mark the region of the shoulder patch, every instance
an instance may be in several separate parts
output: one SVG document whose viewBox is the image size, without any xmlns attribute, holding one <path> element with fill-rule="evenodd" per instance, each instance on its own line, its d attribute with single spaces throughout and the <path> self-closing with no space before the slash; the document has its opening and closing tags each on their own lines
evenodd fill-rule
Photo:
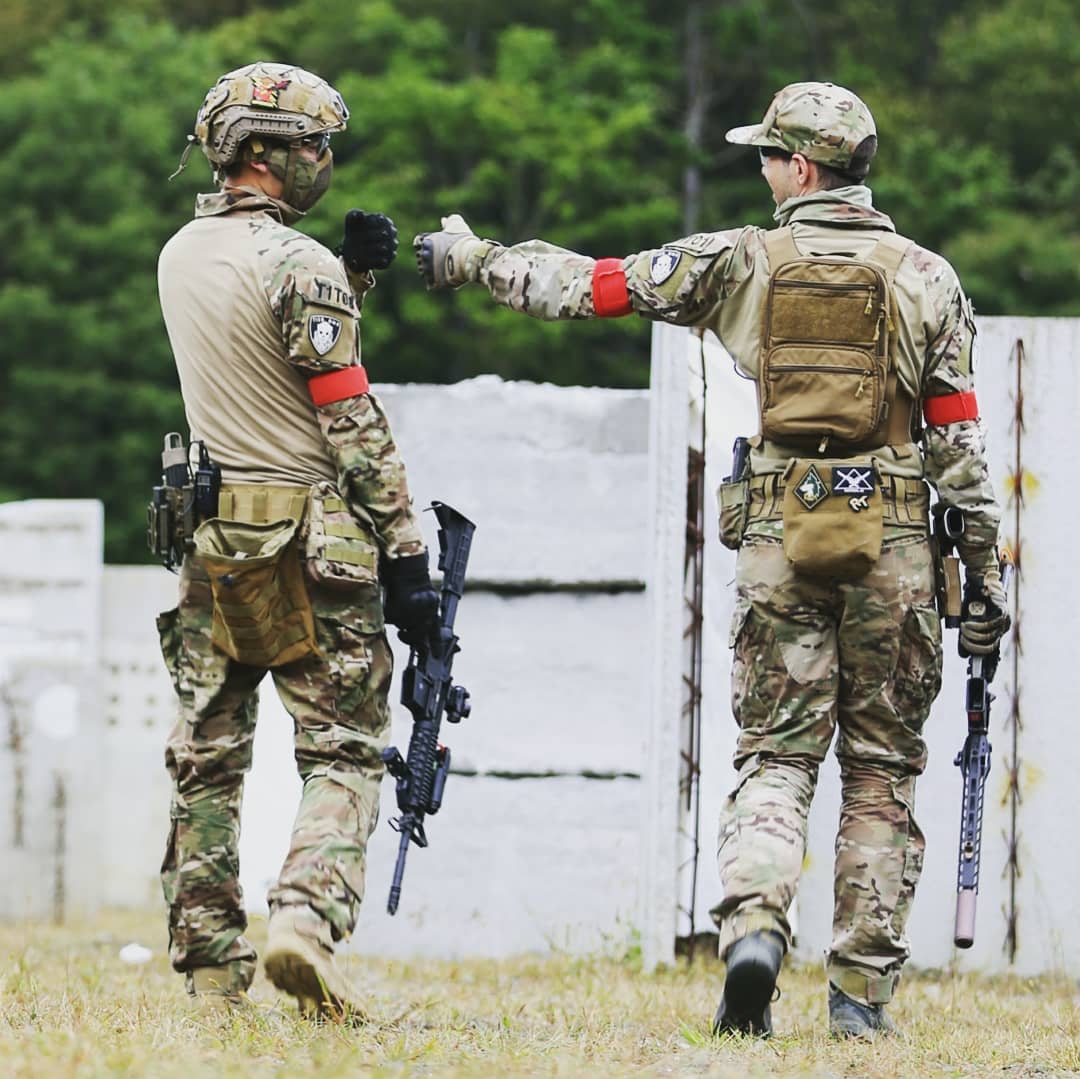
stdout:
<svg viewBox="0 0 1080 1079">
<path fill-rule="evenodd" d="M 650 263 L 650 279 L 654 285 L 659 285 L 670 278 L 677 268 L 682 257 L 680 252 L 665 247 L 653 254 Z"/>
<path fill-rule="evenodd" d="M 357 315 L 358 309 L 354 294 L 348 286 L 339 281 L 320 275 L 312 275 L 305 291 L 309 300 L 321 306 L 337 308 L 346 312 L 351 316 Z"/>
<path fill-rule="evenodd" d="M 333 316 L 312 314 L 308 317 L 307 330 L 310 341 L 317 355 L 324 356 L 332 349 L 339 339 L 342 329 L 342 320 Z"/>
</svg>

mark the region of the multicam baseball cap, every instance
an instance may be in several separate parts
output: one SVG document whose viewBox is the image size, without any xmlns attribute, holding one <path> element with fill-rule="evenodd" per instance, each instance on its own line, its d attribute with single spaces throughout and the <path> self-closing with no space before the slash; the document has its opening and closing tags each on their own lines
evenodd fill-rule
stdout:
<svg viewBox="0 0 1080 1079">
<path fill-rule="evenodd" d="M 774 147 L 790 153 L 800 153 L 811 161 L 843 171 L 848 168 L 857 149 L 868 136 L 877 136 L 874 120 L 865 103 L 851 91 L 832 83 L 806 82 L 788 85 L 776 93 L 761 123 L 732 129 L 726 133 L 727 142 L 762 147 Z"/>
</svg>

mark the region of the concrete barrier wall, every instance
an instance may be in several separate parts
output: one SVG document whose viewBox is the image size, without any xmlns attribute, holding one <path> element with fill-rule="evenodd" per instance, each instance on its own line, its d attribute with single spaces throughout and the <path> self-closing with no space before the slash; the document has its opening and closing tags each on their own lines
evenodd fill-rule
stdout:
<svg viewBox="0 0 1080 1079">
<path fill-rule="evenodd" d="M 100 739 L 101 650 L 100 645 L 103 522 L 100 503 L 31 501 L 0 506 L 0 866 L 0 916 L 40 916 L 61 919 L 72 906 L 93 910 L 101 901 L 102 879 L 97 866 L 106 837 L 87 808 L 97 802 L 103 767 Z"/>
<path fill-rule="evenodd" d="M 444 733 L 455 763 L 442 811 L 429 822 L 430 848 L 410 852 L 401 907 L 395 919 L 384 912 L 398 838 L 386 822 L 394 813 L 392 786 L 385 784 L 382 817 L 369 849 L 368 896 L 356 934 L 357 946 L 373 952 L 483 955 L 559 947 L 577 950 L 626 945 L 636 926 L 639 821 L 648 633 L 644 584 L 647 567 L 647 393 L 515 384 L 488 377 L 449 387 L 377 386 L 409 468 L 415 504 L 447 501 L 478 523 L 468 575 L 472 586 L 460 606 L 457 626 L 463 645 L 454 674 L 473 694 L 473 715 Z M 68 907 L 160 904 L 157 874 L 167 830 L 168 786 L 162 747 L 175 712 L 172 689 L 158 655 L 153 617 L 175 603 L 175 579 L 160 566 L 105 566 L 96 646 L 102 655 L 96 750 L 101 758 L 97 785 L 81 804 L 82 819 L 94 821 L 101 861 L 91 882 L 68 897 Z M 249 908 L 259 911 L 284 856 L 300 789 L 291 757 L 291 725 L 268 679 L 261 689 L 260 722 L 244 806 L 240 869 Z M 396 706 L 393 739 L 404 750 L 409 738 L 410 718 Z M 0 904 L 0 914 L 49 912 L 39 900 Z M 98 509 L 92 504 L 51 504 L 52 516 Z M 431 550 L 437 550 L 434 516 L 421 514 Z M 51 573 L 51 556 L 44 552 L 35 572 Z M 33 503 L 0 510 L 33 514 Z M 0 749 L 0 768 L 9 769 L 10 753 Z M 45 822 L 33 832 L 50 842 Z M 394 640 L 399 666 L 407 656 Z"/>
</svg>

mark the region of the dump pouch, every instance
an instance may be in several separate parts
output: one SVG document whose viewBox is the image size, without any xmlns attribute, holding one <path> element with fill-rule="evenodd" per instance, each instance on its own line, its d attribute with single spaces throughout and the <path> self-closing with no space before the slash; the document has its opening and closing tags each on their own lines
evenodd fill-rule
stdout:
<svg viewBox="0 0 1080 1079">
<path fill-rule="evenodd" d="M 879 559 L 883 536 L 883 496 L 874 465 L 871 458 L 793 459 L 786 470 L 783 509 L 783 540 L 785 553 L 796 572 L 811 577 L 853 581 L 868 572 Z"/>
<path fill-rule="evenodd" d="M 201 524 L 194 534 L 195 553 L 204 562 L 210 580 L 214 604 L 212 624 L 212 643 L 233 660 L 252 666 L 268 668 L 292 662 L 317 651 L 313 615 L 294 538 L 299 526 L 295 517 L 259 524 L 214 518 Z"/>
</svg>

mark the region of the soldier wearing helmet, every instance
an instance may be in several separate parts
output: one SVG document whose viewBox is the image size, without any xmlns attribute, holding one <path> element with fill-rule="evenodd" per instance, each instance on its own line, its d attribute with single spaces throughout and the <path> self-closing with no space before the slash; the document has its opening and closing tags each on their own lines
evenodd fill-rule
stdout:
<svg viewBox="0 0 1080 1079">
<path fill-rule="evenodd" d="M 304 1014 L 360 1014 L 360 1000 L 334 962 L 334 948 L 352 932 L 363 892 L 366 842 L 376 820 L 392 663 L 384 625 L 394 623 L 406 640 L 419 641 L 432 629 L 439 601 L 428 576 L 428 555 L 411 503 L 404 465 L 361 361 L 360 312 L 364 297 L 397 252 L 396 229 L 385 214 L 349 211 L 340 257 L 291 226 L 327 191 L 332 171 L 331 135 L 345 130 L 349 110 L 325 80 L 296 66 L 261 62 L 222 75 L 201 105 L 190 144 L 199 143 L 214 169 L 218 190 L 198 196 L 194 218 L 169 239 L 159 258 L 159 295 L 193 441 L 200 438 L 222 471 L 216 516 L 200 524 L 181 570 L 179 605 L 158 618 L 164 658 L 179 695 L 180 715 L 167 743 L 166 762 L 173 780 L 172 827 L 162 868 L 173 963 L 195 998 L 239 1002 L 252 981 L 256 962 L 237 876 L 239 814 L 243 775 L 250 765 L 258 686 L 268 671 L 294 723 L 295 753 L 304 788 L 288 855 L 268 898 L 270 917 L 264 962 L 271 981 L 296 998 Z"/>
<path fill-rule="evenodd" d="M 772 1033 L 770 1003 L 791 932 L 787 917 L 803 861 L 809 808 L 819 767 L 835 734 L 842 781 L 842 805 L 835 866 L 835 915 L 828 964 L 830 1029 L 835 1036 L 871 1037 L 893 1027 L 885 1011 L 909 952 L 905 928 L 925 845 L 914 815 L 915 780 L 927 760 L 922 728 L 941 683 L 941 627 L 935 607 L 935 562 L 928 532 L 929 486 L 964 514 L 965 530 L 958 547 L 968 575 L 960 644 L 965 653 L 990 653 L 1010 624 L 996 550 L 1000 513 L 988 470 L 974 390 L 974 319 L 955 273 L 943 258 L 898 235 L 865 184 L 878 142 L 871 111 L 852 91 L 830 83 L 803 82 L 779 90 L 761 122 L 728 131 L 728 141 L 756 148 L 775 204 L 776 229 L 745 227 L 699 233 L 624 257 L 595 259 L 533 240 L 510 247 L 478 238 L 457 213 L 413 241 L 421 274 L 431 289 L 481 283 L 503 305 L 541 319 L 601 318 L 631 315 L 713 331 L 758 391 L 759 429 L 750 442 L 748 467 L 720 489 L 722 540 L 737 551 L 732 702 L 740 730 L 735 757 L 738 778 L 720 821 L 718 864 L 725 897 L 713 912 L 728 973 L 713 1032 Z"/>
</svg>

